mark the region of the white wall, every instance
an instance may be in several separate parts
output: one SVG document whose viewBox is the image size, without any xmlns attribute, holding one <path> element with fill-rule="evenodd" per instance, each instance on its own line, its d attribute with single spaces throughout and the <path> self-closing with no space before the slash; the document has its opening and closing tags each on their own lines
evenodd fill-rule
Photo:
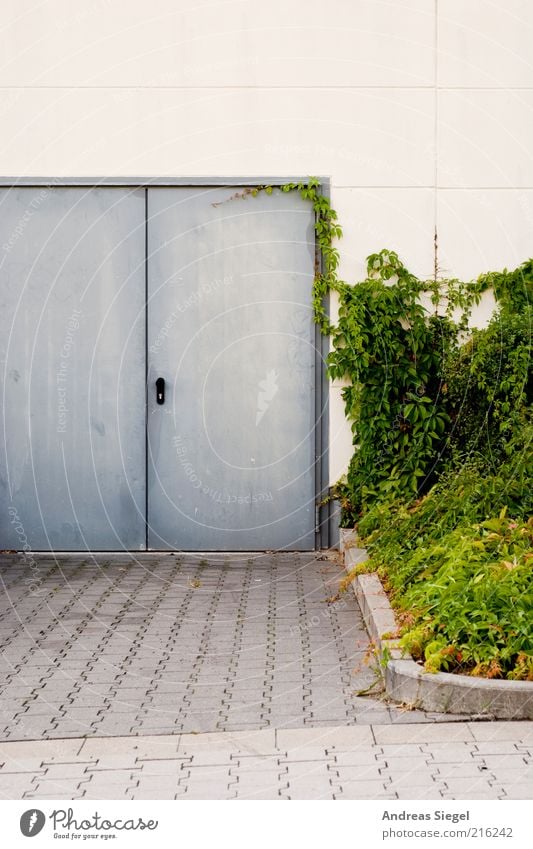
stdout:
<svg viewBox="0 0 533 849">
<path fill-rule="evenodd" d="M 0 39 L 1 170 L 7 175 L 280 175 L 323 174 L 332 178 L 332 201 L 343 225 L 342 275 L 353 282 L 363 274 L 365 255 L 386 246 L 397 250 L 414 273 L 431 276 L 433 268 L 433 230 L 438 225 L 441 269 L 454 276 L 475 276 L 483 270 L 516 265 L 532 253 L 533 207 L 533 3 L 529 0 L 323 0 L 231 0 L 219 2 L 185 0 L 83 0 L 3 0 Z M 332 482 L 343 472 L 350 452 L 350 435 L 334 392 L 331 415 Z"/>
</svg>

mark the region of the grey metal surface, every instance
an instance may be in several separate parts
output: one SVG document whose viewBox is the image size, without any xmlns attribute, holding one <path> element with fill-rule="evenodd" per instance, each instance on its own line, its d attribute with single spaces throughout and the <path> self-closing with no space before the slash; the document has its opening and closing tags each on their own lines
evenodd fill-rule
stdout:
<svg viewBox="0 0 533 849">
<path fill-rule="evenodd" d="M 104 549 L 143 548 L 145 540 L 144 407 L 145 190 L 62 188 L 7 188 L 0 192 L 0 298 L 2 395 L 0 547 L 8 549 Z"/>
<path fill-rule="evenodd" d="M 241 198 L 232 189 L 148 188 L 148 490 L 149 547 L 157 549 L 212 550 L 312 549 L 315 542 L 315 333 L 311 303 L 314 266 L 314 226 L 312 209 L 294 193 L 261 194 L 255 198 Z M 161 376 L 166 380 L 166 405 L 159 406 L 155 399 L 155 379 Z"/>
</svg>

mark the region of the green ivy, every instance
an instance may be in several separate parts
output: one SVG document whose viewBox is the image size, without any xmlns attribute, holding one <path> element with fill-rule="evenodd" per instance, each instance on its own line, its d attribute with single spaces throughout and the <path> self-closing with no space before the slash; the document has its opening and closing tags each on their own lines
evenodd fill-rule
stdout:
<svg viewBox="0 0 533 849">
<path fill-rule="evenodd" d="M 460 334 L 465 330 L 472 305 L 480 299 L 480 289 L 454 280 L 421 281 L 408 271 L 395 252 L 384 250 L 369 257 L 367 263 L 367 279 L 357 284 L 340 288 L 339 324 L 331 330 L 333 350 L 329 358 L 330 377 L 349 381 L 343 392 L 347 416 L 352 422 L 354 449 L 345 484 L 339 486 L 345 505 L 343 519 L 344 525 L 352 525 L 359 514 L 377 498 L 394 498 L 401 494 L 410 497 L 427 490 L 438 474 L 450 421 L 442 363 L 458 345 Z M 452 318 L 459 310 L 459 318 Z"/>
<path fill-rule="evenodd" d="M 510 437 L 521 424 L 526 410 L 530 409 L 533 402 L 533 373 L 531 367 L 531 340 L 533 320 L 533 310 L 529 305 L 516 312 L 508 308 L 509 302 L 504 300 L 505 305 L 483 330 L 473 330 L 469 339 L 448 357 L 444 367 L 449 409 L 452 422 L 449 438 L 450 448 L 457 453 L 458 462 L 473 453 L 481 456 L 491 466 L 504 459 Z"/>
<path fill-rule="evenodd" d="M 480 275 L 477 281 L 477 285 L 480 291 L 493 290 L 496 299 L 504 311 L 517 313 L 526 307 L 533 305 L 533 259 L 529 259 L 512 271 L 505 270 L 497 272 L 490 272 Z"/>
<path fill-rule="evenodd" d="M 367 258 L 367 278 L 352 286 L 338 279 L 339 253 L 334 241 L 343 235 L 334 209 L 322 193 L 319 180 L 313 176 L 305 182 L 291 182 L 279 187 L 282 192 L 297 191 L 314 209 L 317 247 L 313 292 L 314 316 L 323 333 L 330 335 L 333 349 L 328 359 L 328 376 L 347 381 L 343 393 L 347 418 L 352 422 L 354 453 L 345 479 L 333 489 L 332 495 L 341 499 L 343 525 L 350 526 L 379 499 L 413 498 L 424 494 L 437 480 L 453 451 L 467 453 L 473 448 L 472 431 L 480 432 L 480 421 L 487 423 L 485 443 L 494 454 L 494 426 L 498 429 L 500 449 L 512 429 L 511 413 L 532 390 L 527 380 L 529 356 L 525 341 L 530 329 L 524 307 L 533 300 L 533 259 L 513 271 L 489 272 L 470 282 L 448 279 L 420 280 L 410 272 L 395 252 L 386 249 Z M 474 333 L 471 342 L 463 344 L 472 308 L 491 287 L 500 305 L 499 320 L 508 324 L 492 325 L 492 336 Z M 339 318 L 336 326 L 330 322 L 326 308 L 326 296 L 333 290 L 339 295 Z M 264 185 L 244 190 L 239 196 L 273 193 L 274 186 Z M 496 380 L 499 370 L 505 372 L 505 379 Z"/>
<path fill-rule="evenodd" d="M 341 499 L 343 526 L 357 525 L 358 536 L 371 555 L 363 569 L 378 571 L 400 618 L 402 646 L 432 672 L 443 670 L 495 678 L 533 681 L 532 565 L 533 453 L 531 341 L 533 289 L 533 259 L 522 264 L 517 270 L 486 273 L 471 283 L 435 278 L 424 282 L 408 271 L 395 252 L 384 250 L 368 257 L 367 278 L 351 287 L 337 279 L 339 256 L 333 242 L 341 233 L 334 213 L 314 178 L 307 183 L 288 183 L 281 191 L 297 191 L 314 205 L 317 240 L 322 256 L 315 269 L 314 298 L 315 319 L 333 341 L 328 363 L 329 376 L 348 382 L 343 392 L 347 417 L 352 423 L 354 450 L 346 478 L 333 488 L 332 496 Z M 488 288 L 493 290 L 499 307 L 486 329 L 468 331 L 471 308 Z M 325 298 L 331 289 L 339 293 L 339 320 L 333 327 L 325 310 Z M 270 185 L 249 191 L 272 193 Z"/>
<path fill-rule="evenodd" d="M 339 252 L 333 241 L 342 237 L 342 229 L 338 223 L 336 211 L 332 208 L 328 198 L 322 193 L 319 178 L 311 177 L 305 182 L 292 182 L 281 185 L 280 190 L 285 193 L 297 191 L 303 200 L 311 203 L 314 211 L 315 219 L 314 226 L 318 251 L 315 262 L 313 290 L 313 307 L 315 320 L 324 335 L 330 334 L 333 330 L 326 308 L 326 300 L 330 291 L 341 291 L 344 285 L 338 278 Z M 243 191 L 239 196 L 250 194 L 255 197 L 261 192 L 272 194 L 274 187 L 266 184 Z"/>
</svg>

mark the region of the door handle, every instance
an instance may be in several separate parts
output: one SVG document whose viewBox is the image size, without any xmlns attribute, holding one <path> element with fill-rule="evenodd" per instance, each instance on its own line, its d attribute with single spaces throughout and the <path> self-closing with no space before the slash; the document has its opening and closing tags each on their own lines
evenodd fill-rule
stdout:
<svg viewBox="0 0 533 849">
<path fill-rule="evenodd" d="M 162 405 L 165 401 L 165 382 L 164 378 L 160 377 L 156 381 L 156 398 L 157 404 Z"/>
</svg>

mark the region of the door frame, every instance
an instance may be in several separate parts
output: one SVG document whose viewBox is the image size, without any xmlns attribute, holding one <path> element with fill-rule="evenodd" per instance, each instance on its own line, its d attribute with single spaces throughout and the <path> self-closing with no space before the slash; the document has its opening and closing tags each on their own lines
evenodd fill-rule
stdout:
<svg viewBox="0 0 533 849">
<path fill-rule="evenodd" d="M 289 182 L 307 182 L 309 176 L 259 176 L 250 177 L 208 177 L 204 176 L 192 177 L 131 176 L 119 177 L 50 177 L 18 177 L 0 176 L 0 188 L 58 188 L 65 187 L 92 188 L 109 187 L 139 189 L 145 189 L 145 206 L 147 202 L 147 189 L 159 187 L 180 187 L 195 188 L 212 187 L 234 189 L 265 185 L 279 188 Z M 315 550 L 329 548 L 333 541 L 329 536 L 336 536 L 330 502 L 322 504 L 329 491 L 329 384 L 325 364 L 329 349 L 329 338 L 321 333 L 319 326 L 315 324 Z M 329 200 L 331 196 L 331 177 L 319 176 L 318 192 Z M 317 268 L 323 269 L 324 259 L 321 250 L 315 238 L 315 256 Z M 148 282 L 147 242 L 145 248 L 145 288 Z M 325 305 L 326 313 L 330 315 L 330 299 L 328 294 Z M 147 403 L 145 409 L 145 420 L 147 412 Z M 147 225 L 145 221 L 145 238 Z"/>
</svg>

